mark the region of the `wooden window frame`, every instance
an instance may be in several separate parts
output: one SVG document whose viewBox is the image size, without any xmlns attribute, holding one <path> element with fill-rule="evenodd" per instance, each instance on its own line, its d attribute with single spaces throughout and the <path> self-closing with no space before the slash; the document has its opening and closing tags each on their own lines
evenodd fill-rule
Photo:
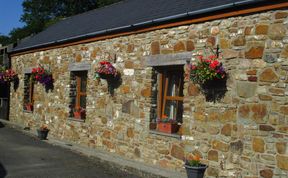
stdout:
<svg viewBox="0 0 288 178">
<path fill-rule="evenodd" d="M 180 72 L 184 75 L 183 65 L 182 67 L 181 65 L 182 69 L 179 68 L 181 67 L 171 67 L 163 68 L 160 70 L 159 71 L 158 91 L 157 96 L 157 116 L 159 119 L 163 119 L 165 108 L 167 101 L 184 101 L 184 96 L 171 96 L 167 96 L 169 80 L 169 78 L 167 74 L 168 73 L 172 71 L 175 72 L 177 72 L 177 70 L 183 70 Z M 178 91 L 182 93 L 183 94 L 184 77 L 183 77 L 181 78 L 180 78 L 178 86 Z M 180 91 L 181 89 L 182 91 L 182 92 Z"/>
<path fill-rule="evenodd" d="M 165 74 L 161 73 L 160 76 L 159 87 L 159 91 L 158 96 L 159 94 L 158 103 L 158 118 L 163 119 L 162 117 L 163 117 L 167 101 L 182 101 L 183 103 L 184 97 L 185 96 L 168 96 L 167 93 L 168 91 L 169 77 L 165 76 Z M 180 79 L 178 87 L 178 90 L 182 89 L 181 88 L 181 82 L 183 82 L 183 79 Z M 164 84 L 164 89 L 163 87 Z"/>
<path fill-rule="evenodd" d="M 76 74 L 76 100 L 75 109 L 80 109 L 81 107 L 81 96 L 85 96 L 86 98 L 87 94 L 87 90 L 86 92 L 81 92 L 81 87 L 82 81 L 83 79 L 81 78 L 86 76 L 77 76 Z M 87 87 L 87 80 L 86 81 L 86 89 Z M 87 73 L 84 74 L 87 75 Z M 85 77 L 87 78 L 87 76 Z"/>
<path fill-rule="evenodd" d="M 31 73 L 26 73 L 24 74 L 26 78 L 27 75 L 28 81 L 30 83 L 26 84 L 27 80 L 23 81 L 25 82 L 24 85 L 26 87 L 28 87 L 29 93 L 29 94 L 28 98 L 24 98 L 24 110 L 27 111 L 28 111 L 26 107 L 27 104 L 30 103 L 31 103 L 32 107 L 34 106 L 34 82 L 30 79 L 31 77 Z M 31 111 L 28 112 L 33 112 L 33 107 Z M 25 92 L 24 90 L 24 94 L 25 96 Z M 25 101 L 28 100 L 28 102 Z"/>
<path fill-rule="evenodd" d="M 73 102 L 69 104 L 70 111 L 69 112 L 69 117 L 74 118 L 78 120 L 82 120 L 82 121 L 86 119 L 86 112 L 87 94 L 87 89 L 88 71 L 86 70 L 79 70 L 75 71 L 71 71 L 71 74 L 72 78 L 70 78 L 71 85 L 73 83 L 74 87 L 71 87 L 70 92 L 74 93 L 76 94 L 70 94 L 70 98 L 71 98 Z M 81 98 L 84 97 L 85 97 L 85 103 L 81 105 Z M 85 88 L 85 91 L 81 91 L 82 88 Z M 78 112 L 77 117 L 75 114 Z M 81 112 L 84 110 L 84 113 Z"/>
</svg>

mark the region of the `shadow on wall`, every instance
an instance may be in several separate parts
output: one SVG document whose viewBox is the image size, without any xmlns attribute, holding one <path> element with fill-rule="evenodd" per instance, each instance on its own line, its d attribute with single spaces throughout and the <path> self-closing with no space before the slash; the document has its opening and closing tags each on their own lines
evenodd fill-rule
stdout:
<svg viewBox="0 0 288 178">
<path fill-rule="evenodd" d="M 122 83 L 122 81 L 121 74 L 119 73 L 120 74 L 115 77 L 109 77 L 105 79 L 107 79 L 108 89 L 109 92 L 111 96 L 114 96 L 114 90 L 118 88 L 119 88 Z"/>
<path fill-rule="evenodd" d="M 203 84 L 201 84 L 201 89 L 204 95 L 205 95 L 206 101 L 213 102 L 215 103 L 216 102 L 222 99 L 225 95 L 228 90 L 226 85 L 227 81 L 228 78 L 226 77 L 223 79 L 216 79 L 209 81 L 208 81 Z"/>
<path fill-rule="evenodd" d="M 0 122 L 0 128 L 2 128 L 6 126 L 4 124 Z M 1 178 L 1 177 L 0 176 L 0 178 Z"/>
<path fill-rule="evenodd" d="M 7 172 L 3 165 L 0 163 L 0 178 L 5 178 L 5 177 L 7 174 Z"/>
</svg>

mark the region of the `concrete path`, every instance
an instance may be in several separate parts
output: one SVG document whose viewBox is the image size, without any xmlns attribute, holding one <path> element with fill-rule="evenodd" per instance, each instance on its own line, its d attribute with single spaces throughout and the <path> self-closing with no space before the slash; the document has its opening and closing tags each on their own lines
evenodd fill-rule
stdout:
<svg viewBox="0 0 288 178">
<path fill-rule="evenodd" d="M 33 137 L 26 135 L 21 132 L 3 125 L 0 121 L 0 178 L 72 178 L 137 178 L 137 176 L 116 168 L 111 167 L 111 166 L 96 159 L 88 157 L 64 148 L 52 145 Z"/>
</svg>

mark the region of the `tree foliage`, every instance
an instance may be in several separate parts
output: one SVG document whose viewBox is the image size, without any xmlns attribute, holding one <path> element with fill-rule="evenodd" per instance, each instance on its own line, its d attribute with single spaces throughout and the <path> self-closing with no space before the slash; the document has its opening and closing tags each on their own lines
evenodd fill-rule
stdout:
<svg viewBox="0 0 288 178">
<path fill-rule="evenodd" d="M 4 46 L 9 44 L 10 42 L 10 41 L 9 37 L 4 35 L 0 35 L 0 44 L 4 45 Z"/>
<path fill-rule="evenodd" d="M 10 38 L 8 41 L 8 43 L 14 42 L 25 37 L 38 33 L 42 31 L 49 26 L 57 22 L 63 18 L 67 17 L 88 11 L 94 9 L 98 8 L 114 3 L 121 1 L 122 0 L 24 0 L 22 4 L 23 8 L 23 13 L 20 20 L 26 24 L 23 28 L 14 28 L 9 34 Z M 6 36 L 0 36 L 0 43 L 6 44 L 7 42 Z"/>
</svg>

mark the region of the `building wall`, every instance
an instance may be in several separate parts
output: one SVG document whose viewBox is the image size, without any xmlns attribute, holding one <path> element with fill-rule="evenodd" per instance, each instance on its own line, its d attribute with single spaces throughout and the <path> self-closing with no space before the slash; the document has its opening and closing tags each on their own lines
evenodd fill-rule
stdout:
<svg viewBox="0 0 288 178">
<path fill-rule="evenodd" d="M 20 82 L 20 86 L 16 91 L 11 93 L 11 121 L 36 129 L 42 124 L 47 124 L 51 130 L 49 134 L 56 138 L 70 141 L 74 143 L 94 148 L 100 148 L 134 160 L 183 172 L 183 159 L 188 153 L 201 154 L 204 162 L 210 165 L 205 174 L 212 177 L 218 176 L 269 177 L 284 177 L 288 175 L 288 102 L 287 74 L 288 68 L 288 10 L 274 11 L 190 25 L 127 36 L 68 47 L 38 52 L 12 57 L 12 67 L 19 73 L 20 81 L 24 80 L 23 69 L 43 64 L 50 66 L 55 80 L 53 92 L 46 93 L 44 88 L 39 84 L 35 84 L 35 108 L 33 113 L 23 113 L 23 82 Z M 229 75 L 227 83 L 227 91 L 221 100 L 214 102 L 207 102 L 199 87 L 186 78 L 184 90 L 184 107 L 182 131 L 182 139 L 149 133 L 152 83 L 152 67 L 145 67 L 144 56 L 177 53 L 188 51 L 196 52 L 208 46 L 216 47 L 218 43 L 222 52 L 224 66 Z M 90 62 L 92 69 L 88 72 L 87 117 L 85 122 L 79 122 L 68 119 L 69 87 L 70 72 L 68 70 L 69 63 Z M 122 77 L 122 83 L 115 91 L 114 97 L 109 94 L 106 81 L 97 82 L 94 78 L 94 68 L 100 60 L 109 60 L 115 64 Z"/>
</svg>

